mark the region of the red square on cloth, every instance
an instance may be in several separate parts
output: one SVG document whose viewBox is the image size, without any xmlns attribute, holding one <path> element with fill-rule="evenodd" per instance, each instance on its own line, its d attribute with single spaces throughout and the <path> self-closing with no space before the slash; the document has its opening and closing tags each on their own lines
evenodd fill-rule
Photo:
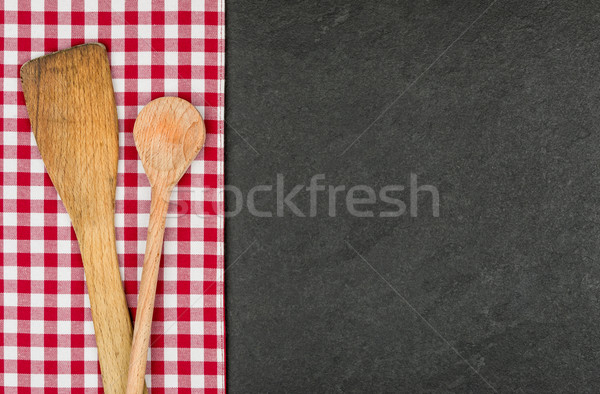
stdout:
<svg viewBox="0 0 600 394">
<path fill-rule="evenodd" d="M 82 43 L 102 42 L 108 49 L 118 114 L 120 147 L 115 218 L 118 255 L 129 305 L 134 315 L 143 260 L 150 205 L 150 187 L 136 152 L 132 132 L 136 115 L 151 99 L 162 96 L 180 96 L 194 104 L 205 119 L 207 135 L 205 147 L 192 165 L 184 183 L 172 193 L 172 209 L 167 217 L 163 259 L 159 279 L 146 380 L 148 387 L 155 392 L 203 391 L 225 392 L 225 363 L 223 281 L 224 256 L 223 229 L 224 145 L 224 0 L 173 1 L 163 2 L 106 1 L 92 2 L 6 0 L 0 10 L 2 65 L 0 177 L 1 183 L 0 350 L 0 386 L 11 392 L 18 388 L 30 392 L 103 391 L 89 303 L 78 246 L 68 215 L 45 170 L 30 127 L 19 78 L 19 67 L 30 59 Z"/>
</svg>

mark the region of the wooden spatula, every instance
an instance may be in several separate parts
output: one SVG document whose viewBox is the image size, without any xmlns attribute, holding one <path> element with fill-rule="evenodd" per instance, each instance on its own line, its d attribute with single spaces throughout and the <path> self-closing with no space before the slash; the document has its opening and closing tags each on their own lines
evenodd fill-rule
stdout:
<svg viewBox="0 0 600 394">
<path fill-rule="evenodd" d="M 104 389 L 108 393 L 125 393 L 132 336 L 132 325 L 121 280 L 115 243 L 114 212 L 118 154 L 118 121 L 108 59 L 105 47 L 100 44 L 85 44 L 38 58 L 25 63 L 20 70 L 26 104 L 36 141 L 48 173 L 70 216 L 79 244 L 84 267 L 94 326 Z"/>
</svg>

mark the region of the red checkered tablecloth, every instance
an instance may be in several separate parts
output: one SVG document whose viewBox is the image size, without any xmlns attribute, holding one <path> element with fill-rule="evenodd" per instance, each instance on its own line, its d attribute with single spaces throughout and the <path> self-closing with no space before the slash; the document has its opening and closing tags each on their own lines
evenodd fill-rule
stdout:
<svg viewBox="0 0 600 394">
<path fill-rule="evenodd" d="M 39 392 L 99 392 L 102 385 L 92 322 L 78 245 L 67 214 L 45 170 L 30 127 L 19 78 L 19 67 L 29 59 L 86 42 L 102 42 L 109 52 L 120 127 L 119 173 L 116 196 L 117 249 L 129 307 L 135 312 L 138 284 L 141 275 L 150 205 L 150 188 L 137 154 L 132 133 L 134 121 L 141 108 L 154 98 L 171 95 L 181 97 L 196 105 L 206 121 L 207 135 L 205 147 L 173 193 L 170 213 L 167 218 L 162 268 L 159 278 L 146 381 L 152 392 L 225 391 L 223 273 L 224 259 L 222 210 L 224 174 L 224 0 L 140 1 L 31 1 L 4 0 L 0 10 L 2 65 L 1 85 L 1 192 L 0 341 L 0 384 L 7 393 L 23 389 Z"/>
</svg>

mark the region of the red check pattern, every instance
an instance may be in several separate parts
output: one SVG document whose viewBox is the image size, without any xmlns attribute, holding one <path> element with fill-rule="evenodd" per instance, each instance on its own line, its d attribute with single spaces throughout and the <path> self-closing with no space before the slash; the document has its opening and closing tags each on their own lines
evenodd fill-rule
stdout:
<svg viewBox="0 0 600 394">
<path fill-rule="evenodd" d="M 69 218 L 45 170 L 30 127 L 19 78 L 19 67 L 31 58 L 86 42 L 102 42 L 109 52 L 120 127 L 120 154 L 116 209 L 117 247 L 128 302 L 134 315 L 143 259 L 150 204 L 150 188 L 137 154 L 132 134 L 134 121 L 141 108 L 154 98 L 171 95 L 181 97 L 196 105 L 206 121 L 207 135 L 205 147 L 173 193 L 171 209 L 167 219 L 162 266 L 158 285 L 146 381 L 152 392 L 225 392 L 223 273 L 224 263 L 223 233 L 224 137 L 224 0 L 138 1 L 31 1 L 3 0 L 0 11 L 2 64 L 0 106 L 2 113 L 0 124 L 2 143 L 0 151 L 1 178 L 0 241 L 1 245 L 0 288 L 0 386 L 7 392 L 101 392 L 101 381 L 92 321 L 78 246 Z"/>
</svg>

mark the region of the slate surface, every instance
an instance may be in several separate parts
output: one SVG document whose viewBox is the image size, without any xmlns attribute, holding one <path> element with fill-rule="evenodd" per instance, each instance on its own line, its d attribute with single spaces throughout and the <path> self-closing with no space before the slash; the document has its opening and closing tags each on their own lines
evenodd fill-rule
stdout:
<svg viewBox="0 0 600 394">
<path fill-rule="evenodd" d="M 370 185 L 375 191 L 388 184 L 409 185 L 410 173 L 418 175 L 418 183 L 434 185 L 440 193 L 440 217 L 433 217 L 431 194 L 422 193 L 417 217 L 380 218 L 377 213 L 391 206 L 378 200 L 374 218 L 353 217 L 338 201 L 336 217 L 329 217 L 327 192 L 318 192 L 317 217 L 298 217 L 286 208 L 284 217 L 256 217 L 246 210 L 226 220 L 227 385 L 230 393 L 267 392 L 600 392 L 597 367 L 600 363 L 600 248 L 599 121 L 600 4 L 584 1 L 349 2 L 312 0 L 296 2 L 231 2 L 227 3 L 226 183 L 241 188 L 244 198 L 256 184 L 276 185 L 277 173 L 284 176 L 286 193 L 296 184 L 308 185 L 313 175 L 325 174 L 324 185 Z M 256 194 L 256 208 L 276 212 L 276 195 L 275 190 Z M 301 191 L 293 201 L 308 216 L 309 193 Z M 225 202 L 232 211 L 236 198 L 230 192 Z"/>
</svg>

